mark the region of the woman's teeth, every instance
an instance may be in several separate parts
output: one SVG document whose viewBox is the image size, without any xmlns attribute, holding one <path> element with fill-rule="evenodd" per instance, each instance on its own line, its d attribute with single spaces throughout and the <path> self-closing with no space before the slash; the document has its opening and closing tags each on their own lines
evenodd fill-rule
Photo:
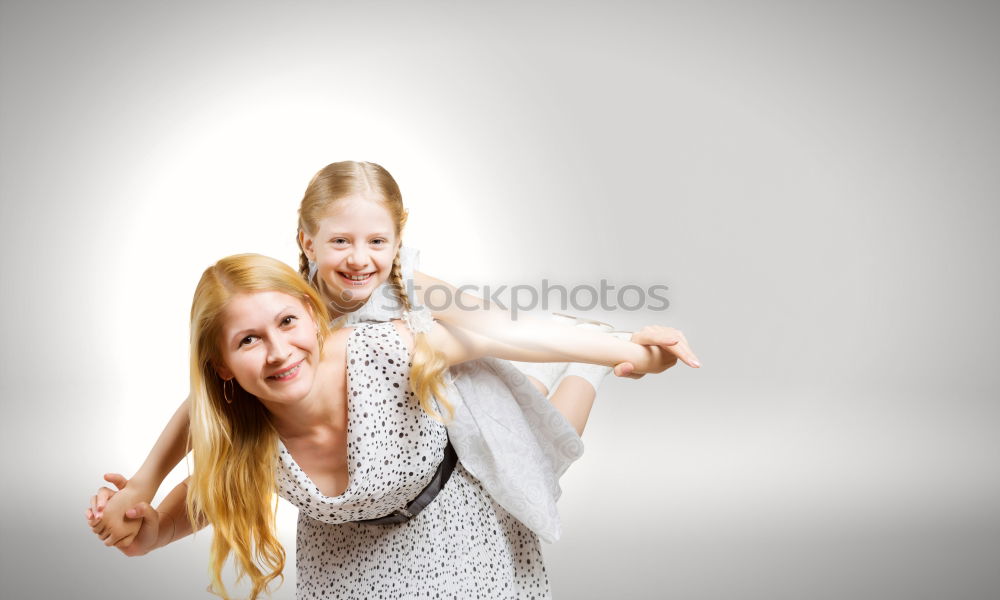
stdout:
<svg viewBox="0 0 1000 600">
<path fill-rule="evenodd" d="M 286 379 L 295 375 L 299 371 L 301 366 L 301 362 L 294 367 L 280 374 L 273 375 L 268 378 L 279 380 Z"/>
</svg>

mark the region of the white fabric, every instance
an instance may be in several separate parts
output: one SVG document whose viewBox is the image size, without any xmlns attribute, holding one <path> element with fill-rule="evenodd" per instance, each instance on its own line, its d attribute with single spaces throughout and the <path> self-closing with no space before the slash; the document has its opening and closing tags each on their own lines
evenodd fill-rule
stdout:
<svg viewBox="0 0 1000 600">
<path fill-rule="evenodd" d="M 556 503 L 561 493 L 558 479 L 583 453 L 583 443 L 573 427 L 552 404 L 533 387 L 524 375 L 507 361 L 489 358 L 464 363 L 451 368 L 448 384 L 448 399 L 456 408 L 455 417 L 447 426 L 448 434 L 463 466 L 480 481 L 495 501 L 545 541 L 554 543 L 560 536 L 560 522 Z M 364 322 L 376 322 L 402 318 L 402 306 L 387 283 L 374 290 L 366 305 L 334 322 L 348 326 Z M 415 249 L 401 248 L 401 267 L 411 306 L 419 307 L 413 290 L 413 273 L 418 267 L 419 254 Z"/>
<path fill-rule="evenodd" d="M 479 480 L 497 502 L 545 541 L 554 542 L 560 537 L 560 523 L 556 502 L 562 493 L 558 479 L 583 452 L 583 442 L 560 412 L 509 362 L 491 357 L 452 366 L 453 389 L 459 393 L 449 392 L 449 401 L 462 403 L 456 407 L 455 419 L 447 425 L 449 436 L 463 465 Z"/>
<path fill-rule="evenodd" d="M 433 501 L 412 519 L 401 523 L 371 524 L 352 522 L 382 516 L 408 504 L 430 481 L 442 459 L 448 439 L 445 428 L 422 410 L 409 389 L 409 350 L 392 323 L 359 324 L 347 340 L 347 381 L 348 403 L 347 445 L 348 483 L 339 496 L 325 496 L 299 466 L 283 444 L 279 445 L 278 493 L 299 508 L 296 559 L 296 599 L 349 600 L 435 598 L 505 598 L 513 600 L 540 600 L 552 597 L 538 536 L 494 500 L 484 486 L 459 463 Z"/>
</svg>

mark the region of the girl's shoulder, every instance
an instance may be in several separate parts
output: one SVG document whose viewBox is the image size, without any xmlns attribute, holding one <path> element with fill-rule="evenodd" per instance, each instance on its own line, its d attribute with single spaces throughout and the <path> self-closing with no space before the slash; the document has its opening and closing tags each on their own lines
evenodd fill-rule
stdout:
<svg viewBox="0 0 1000 600">
<path fill-rule="evenodd" d="M 407 355 L 412 353 L 414 342 L 413 335 L 403 319 L 390 319 L 385 321 L 375 322 L 364 322 L 342 327 L 337 329 L 331 333 L 330 342 L 345 349 L 352 345 L 367 348 L 384 348 L 389 345 Z"/>
</svg>

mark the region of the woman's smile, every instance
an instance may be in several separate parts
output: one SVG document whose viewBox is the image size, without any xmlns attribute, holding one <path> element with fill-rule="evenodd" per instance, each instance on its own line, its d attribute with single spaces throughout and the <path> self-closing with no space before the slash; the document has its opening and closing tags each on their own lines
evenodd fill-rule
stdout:
<svg viewBox="0 0 1000 600">
<path fill-rule="evenodd" d="M 267 379 L 279 381 L 288 381 L 295 378 L 298 374 L 300 372 L 302 363 L 306 359 L 302 359 L 292 365 L 271 375 L 267 376 Z"/>
</svg>

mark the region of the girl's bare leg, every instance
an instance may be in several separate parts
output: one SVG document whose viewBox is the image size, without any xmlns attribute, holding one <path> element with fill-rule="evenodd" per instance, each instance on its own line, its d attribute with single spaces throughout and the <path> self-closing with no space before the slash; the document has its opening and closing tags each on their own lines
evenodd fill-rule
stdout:
<svg viewBox="0 0 1000 600">
<path fill-rule="evenodd" d="M 592 384 L 582 377 L 574 375 L 568 375 L 559 382 L 549 399 L 555 408 L 560 411 L 574 428 L 578 435 L 582 435 L 587 422 L 596 397 L 596 389 Z"/>
</svg>

